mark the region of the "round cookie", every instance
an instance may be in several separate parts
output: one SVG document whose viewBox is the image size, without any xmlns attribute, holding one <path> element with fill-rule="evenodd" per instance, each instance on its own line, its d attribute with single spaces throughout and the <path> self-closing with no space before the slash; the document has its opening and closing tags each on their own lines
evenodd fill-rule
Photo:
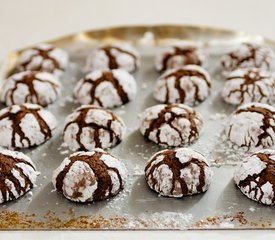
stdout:
<svg viewBox="0 0 275 240">
<path fill-rule="evenodd" d="M 134 99 L 137 91 L 137 87 L 135 79 L 127 72 L 123 70 L 119 69 L 113 70 L 106 70 L 104 71 L 100 70 L 96 70 L 87 74 L 87 75 L 78 82 L 74 90 L 74 94 L 77 100 L 82 104 L 90 104 L 100 106 L 106 108 L 111 108 L 123 105 Z"/>
<path fill-rule="evenodd" d="M 24 71 L 24 72 L 17 73 L 13 75 L 8 79 L 6 81 L 3 87 L 1 94 L 1 101 L 6 103 L 9 107 L 10 105 L 27 103 L 33 103 L 38 104 L 42 106 L 46 106 L 54 102 L 60 93 L 61 86 L 59 82 L 53 74 L 45 72 Z"/>
<path fill-rule="evenodd" d="M 90 202 L 104 200 L 112 197 L 118 194 L 124 187 L 126 181 L 127 173 L 124 163 L 109 153 L 97 148 L 89 152 L 77 152 L 64 159 L 60 166 L 54 171 L 52 180 L 54 187 L 68 199 L 75 202 Z"/>
<path fill-rule="evenodd" d="M 238 187 L 244 195 L 253 200 L 263 204 L 270 205 L 274 205 L 275 203 L 275 150 L 266 149 L 266 150 L 259 151 L 246 158 L 238 167 L 235 172 L 234 177 L 235 182 Z"/>
<path fill-rule="evenodd" d="M 191 149 L 185 148 L 180 148 L 178 149 L 172 149 L 159 151 L 150 158 L 146 165 L 145 172 L 145 178 L 147 183 L 150 188 L 158 193 L 163 196 L 173 197 L 177 198 L 185 196 L 204 192 L 208 190 L 213 174 L 208 162 L 201 154 Z"/>
<path fill-rule="evenodd" d="M 146 109 L 141 116 L 140 131 L 144 137 L 156 143 L 161 145 L 175 147 L 185 145 L 191 143 L 198 138 L 203 124 L 202 118 L 197 114 L 195 110 L 185 105 L 181 104 L 169 104 L 171 105 L 160 104 Z"/>
<path fill-rule="evenodd" d="M 270 105 L 266 104 L 258 103 L 249 103 L 241 106 L 233 113 L 225 131 L 226 137 L 234 144 L 240 147 L 245 147 L 249 149 L 255 149 L 260 148 L 271 147 L 275 146 L 275 108 Z"/>
<path fill-rule="evenodd" d="M 8 201 L 12 201 L 22 196 L 32 188 L 35 186 L 36 179 L 39 174 L 36 169 L 33 163 L 29 157 L 22 153 L 8 150 L 0 150 L 0 204 Z"/>
<path fill-rule="evenodd" d="M 195 65 L 204 66 L 206 61 L 206 56 L 202 49 L 197 46 L 196 44 L 192 43 L 184 43 L 180 42 L 162 50 L 156 55 L 155 66 L 157 71 L 162 72 L 168 69 L 171 69 L 181 67 L 185 65 Z"/>
<path fill-rule="evenodd" d="M 83 105 L 75 110 L 75 111 L 66 118 L 65 122 L 65 126 L 63 132 L 63 139 L 65 144 L 73 151 L 78 150 L 92 150 L 95 148 L 108 148 L 113 147 L 121 142 L 124 136 L 126 129 L 125 125 L 121 118 L 114 113 L 110 111 L 97 106 L 89 105 Z"/>
<path fill-rule="evenodd" d="M 222 91 L 221 94 L 225 102 L 236 105 L 252 102 L 258 102 L 272 104 L 275 99 L 275 79 L 270 72 L 263 70 L 255 68 L 250 68 L 248 69 L 238 69 L 230 73 L 226 79 L 226 82 Z"/>
<path fill-rule="evenodd" d="M 138 52 L 130 45 L 121 43 L 103 46 L 91 52 L 87 59 L 86 66 L 86 71 L 100 70 L 117 69 L 122 69 L 129 72 L 133 72 L 137 70 L 140 65 L 140 57 Z"/>
<path fill-rule="evenodd" d="M 53 45 L 45 43 L 42 43 L 30 49 L 28 49 L 24 51 L 20 54 L 17 66 L 17 69 L 20 71 L 28 70 L 37 71 L 48 72 L 60 75 L 64 72 L 68 64 L 68 60 L 69 58 L 67 52 L 66 52 L 62 49 L 53 46 Z"/>
<path fill-rule="evenodd" d="M 164 72 L 158 79 L 155 85 L 153 94 L 155 99 L 163 103 L 183 103 L 192 106 L 199 104 L 203 101 L 209 96 L 211 87 L 211 80 L 209 75 L 207 71 L 201 67 L 196 65 L 187 65 L 181 68 L 171 69 Z"/>
<path fill-rule="evenodd" d="M 52 137 L 52 131 L 56 128 L 57 124 L 56 120 L 52 113 L 43 109 L 40 105 L 26 103 L 21 105 L 13 105 L 9 107 L 5 108 L 0 111 L 0 146 L 4 147 L 13 148 L 27 148 L 39 145 L 43 143 Z"/>
<path fill-rule="evenodd" d="M 241 44 L 233 49 L 233 50 L 224 55 L 221 59 L 221 65 L 224 76 L 235 70 L 241 68 L 254 68 L 252 67 L 259 68 L 265 70 L 270 70 L 274 68 L 275 64 L 275 55 L 272 49 L 267 46 L 256 43 L 248 42 Z"/>
</svg>

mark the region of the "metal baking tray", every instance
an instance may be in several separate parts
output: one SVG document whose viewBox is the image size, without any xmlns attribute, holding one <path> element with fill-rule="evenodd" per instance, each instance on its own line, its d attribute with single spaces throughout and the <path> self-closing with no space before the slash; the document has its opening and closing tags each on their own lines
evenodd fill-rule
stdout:
<svg viewBox="0 0 275 240">
<path fill-rule="evenodd" d="M 235 109 L 222 101 L 219 94 L 224 81 L 220 74 L 219 63 L 220 56 L 236 43 L 249 40 L 261 41 L 275 48 L 275 43 L 260 36 L 252 36 L 244 33 L 203 27 L 189 26 L 163 25 L 165 26 L 136 26 L 105 29 L 78 33 L 52 41 L 51 43 L 68 51 L 70 56 L 70 64 L 68 69 L 61 80 L 63 87 L 62 94 L 56 102 L 47 108 L 58 117 L 59 126 L 52 139 L 41 146 L 23 151 L 31 157 L 41 173 L 38 179 L 37 187 L 27 194 L 16 201 L 0 205 L 0 229 L 7 229 L 178 229 L 257 229 L 262 228 L 271 229 L 275 227 L 274 207 L 265 206 L 252 201 L 245 197 L 235 186 L 232 178 L 235 166 L 247 153 L 230 148 L 222 139 L 222 132 L 229 115 Z M 118 196 L 106 201 L 89 204 L 78 204 L 68 201 L 60 194 L 54 191 L 51 181 L 52 172 L 71 151 L 62 147 L 61 133 L 65 117 L 80 105 L 73 100 L 72 91 L 76 83 L 82 76 L 86 58 L 89 52 L 99 45 L 112 42 L 125 41 L 133 45 L 140 51 L 142 66 L 134 75 L 138 85 L 138 93 L 135 100 L 124 106 L 113 110 L 123 118 L 127 127 L 127 133 L 123 142 L 109 151 L 126 163 L 129 172 L 128 181 L 124 190 Z M 205 102 L 195 108 L 204 117 L 204 129 L 199 140 L 194 143 L 190 147 L 202 153 L 211 161 L 214 172 L 214 177 L 210 188 L 206 193 L 179 199 L 160 197 L 148 188 L 144 179 L 143 170 L 146 162 L 150 156 L 162 148 L 144 139 L 138 131 L 138 114 L 148 107 L 158 103 L 152 97 L 152 89 L 158 75 L 154 68 L 154 58 L 156 51 L 168 44 L 179 40 L 195 41 L 202 44 L 209 56 L 208 68 L 213 80 L 213 87 L 211 95 Z M 1 84 L 4 78 L 12 73 L 20 50 L 11 53 L 1 61 Z"/>
</svg>

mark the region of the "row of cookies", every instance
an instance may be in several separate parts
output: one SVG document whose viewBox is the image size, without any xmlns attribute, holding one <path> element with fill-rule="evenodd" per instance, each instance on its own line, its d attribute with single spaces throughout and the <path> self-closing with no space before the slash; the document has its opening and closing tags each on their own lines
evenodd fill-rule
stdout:
<svg viewBox="0 0 275 240">
<path fill-rule="evenodd" d="M 102 200 L 105 200 L 118 194 L 124 187 L 127 180 L 127 170 L 122 161 L 101 149 L 97 148 L 89 152 L 76 152 L 64 159 L 60 165 L 53 173 L 52 182 L 55 188 L 71 201 L 84 203 Z M 200 193 L 207 191 L 211 183 L 213 173 L 206 159 L 200 153 L 188 148 L 180 148 L 176 149 L 169 149 L 158 152 L 151 157 L 147 163 L 145 169 L 145 180 L 150 188 L 162 196 L 173 197 L 177 198 Z M 275 150 L 263 150 L 257 152 L 246 158 L 244 160 L 235 171 L 234 178 L 236 184 L 243 193 L 249 198 L 253 200 L 267 205 L 271 205 L 275 204 L 274 190 L 274 168 Z M 15 200 L 23 195 L 35 186 L 37 176 L 39 175 L 31 159 L 23 153 L 7 150 L 0 150 L 0 157 L 1 176 L 0 199 L 0 203 Z"/>
<path fill-rule="evenodd" d="M 121 122 L 117 120 L 112 119 L 115 118 L 110 111 L 102 108 L 90 105 L 91 106 L 83 106 L 77 110 L 72 115 L 72 117 L 69 117 L 69 124 L 79 124 L 74 127 L 75 131 L 72 130 L 69 136 L 73 136 L 69 142 L 79 145 L 72 145 L 77 149 L 73 149 L 76 150 L 82 149 L 89 150 L 90 148 L 90 152 L 75 153 L 77 157 L 73 158 L 77 163 L 75 165 L 80 165 L 76 169 L 74 165 L 72 172 L 71 171 L 72 176 L 70 181 L 69 186 L 71 190 L 68 192 L 74 193 L 72 189 L 77 192 L 81 188 L 85 193 L 86 189 L 87 191 L 86 186 L 79 185 L 79 189 L 77 186 L 78 181 L 85 183 L 88 181 L 82 178 L 84 177 L 90 178 L 91 172 L 87 167 L 85 163 L 86 161 L 90 162 L 94 162 L 93 157 L 90 158 L 89 156 L 94 156 L 94 147 L 99 143 L 103 143 L 114 144 L 105 147 L 109 147 L 119 143 L 122 139 L 115 135 L 118 129 L 112 129 L 112 127 L 119 126 L 121 127 Z M 33 143 L 33 140 L 37 144 L 34 139 L 37 139 L 43 142 L 51 136 L 51 129 L 48 128 L 46 124 L 47 124 L 42 117 L 49 116 L 41 107 L 35 109 L 38 105 L 25 104 L 23 109 L 20 109 L 21 113 L 16 116 L 17 109 L 11 109 L 11 111 L 5 114 L 5 118 L 9 119 L 12 123 L 10 125 L 14 127 L 14 132 L 6 132 L 6 139 L 11 139 L 17 143 L 17 141 L 28 144 Z M 153 128 L 145 128 L 145 132 L 150 136 L 155 136 L 157 140 L 170 135 L 164 133 L 169 133 L 169 129 L 167 130 L 167 125 L 170 125 L 171 122 L 169 118 L 173 118 L 177 119 L 176 115 L 179 114 L 178 117 L 183 120 L 177 122 L 186 122 L 184 118 L 188 115 L 188 112 L 183 113 L 183 111 L 190 110 L 191 108 L 181 104 L 174 104 L 172 105 L 167 105 L 162 106 L 162 116 L 158 117 L 154 111 L 148 114 L 156 118 L 147 120 L 147 126 L 153 126 Z M 248 118 L 252 119 L 253 115 L 258 114 L 264 114 L 264 124 L 272 124 L 272 117 L 274 118 L 274 111 L 272 116 L 268 112 L 270 109 L 265 109 L 258 105 L 259 106 L 249 106 L 249 108 L 245 109 L 242 108 L 237 110 L 235 118 L 244 118 L 237 115 L 240 114 L 246 114 L 253 109 L 256 111 Z M 192 170 L 189 168 L 193 169 L 192 172 L 196 176 L 202 170 L 195 167 L 191 164 L 194 158 L 190 158 L 190 163 L 188 160 L 188 164 L 179 165 L 174 161 L 181 161 L 176 158 L 173 153 L 177 150 L 167 150 L 163 152 L 168 153 L 168 163 L 170 163 L 174 166 L 178 166 L 184 172 L 185 167 L 187 172 Z M 245 185 L 244 190 L 256 199 L 257 191 L 262 191 L 263 193 L 272 196 L 272 191 L 268 187 L 266 191 L 259 189 L 263 186 L 255 183 L 260 179 L 257 176 L 257 179 L 251 178 L 249 182 Z M 270 138 L 270 132 L 274 138 L 274 129 L 271 125 L 265 129 L 264 134 L 260 134 L 257 139 L 251 138 L 252 143 L 258 143 L 259 141 L 261 147 L 267 146 L 273 138 Z M 257 157 L 257 161 L 264 161 L 264 163 L 260 165 L 262 170 L 268 168 L 271 172 L 274 166 L 273 161 L 274 163 L 273 154 L 271 150 L 266 150 L 267 157 L 260 154 L 261 158 Z M 69 165 L 70 160 L 65 159 L 56 172 L 60 171 L 64 174 L 61 174 L 62 178 L 65 182 L 61 182 L 58 186 L 66 186 L 67 181 L 65 177 L 70 169 L 71 165 Z M 36 133 L 27 131 L 25 130 L 35 128 L 35 125 L 31 126 L 32 122 L 29 118 L 22 124 L 22 121 L 18 120 L 18 116 L 24 118 L 27 113 L 29 116 L 32 114 L 38 119 L 36 123 L 41 124 L 41 129 L 38 128 Z M 162 168 L 158 169 L 150 173 L 159 180 L 170 184 L 171 178 L 171 171 L 167 174 L 163 175 Z M 184 125 L 181 125 L 183 129 L 183 133 L 180 138 L 176 136 L 179 140 L 184 139 L 188 139 L 191 141 L 187 143 L 190 143 L 195 139 L 196 135 L 191 135 L 194 131 L 184 131 L 185 129 Z M 7 159 L 3 158 L 2 165 L 1 169 L 11 171 L 12 169 L 6 167 L 8 166 L 12 166 L 15 164 L 8 161 L 15 161 L 10 158 Z M 146 176 L 149 186 L 157 191 L 161 193 L 161 187 L 156 182 L 153 188 L 153 184 L 149 182 L 152 177 Z M 240 133 L 241 129 L 235 129 L 231 125 L 229 128 L 232 133 L 233 130 L 236 136 Z M 266 179 L 267 185 L 271 185 L 275 183 L 273 183 L 272 174 Z M 258 168 L 254 168 L 247 174 L 250 176 L 254 176 L 258 170 Z M 5 183 L 6 188 L 12 189 L 13 185 L 9 183 Z M 269 204 L 273 204 L 273 198 L 269 197 L 270 202 L 266 201 L 263 203 Z M 161 155 L 162 156 L 156 159 L 157 163 L 160 163 L 161 159 L 167 159 Z M 195 192 L 194 193 L 197 193 L 201 191 L 206 191 L 209 185 L 209 184 L 203 188 L 199 191 Z M 253 191 L 247 185 L 251 186 L 251 184 L 257 184 Z M 191 182 L 196 179 L 192 174 L 188 181 Z M 4 171 L 3 173 L 4 181 L 5 182 L 5 177 L 11 175 L 8 171 L 6 176 Z M 122 180 L 120 180 L 119 189 L 120 191 L 123 187 Z M 242 127 L 246 126 L 248 121 L 244 119 Z M 93 167 L 97 168 L 99 164 L 91 163 Z M 75 196 L 80 197 L 84 195 L 78 192 Z M 117 176 L 119 172 L 115 171 L 116 173 L 116 179 L 123 179 Z M 90 131 L 87 131 L 88 134 L 85 134 L 85 129 L 90 128 Z M 26 128 L 21 129 L 23 124 L 30 124 L 24 127 Z M 83 161 L 81 159 L 77 154 L 83 155 Z M 209 167 L 209 165 L 205 159 L 204 164 Z M 98 188 L 104 183 L 105 179 L 103 182 L 99 183 Z M 181 133 L 178 128 L 176 125 L 177 133 Z M 41 138 L 36 137 L 39 136 L 37 132 L 41 133 Z M 11 196 L 11 200 L 15 198 L 10 194 L 6 196 Z M 239 174 L 247 168 L 244 168 L 241 169 Z M 186 192 L 180 188 L 176 191 L 181 191 Z M 63 191 L 65 190 L 59 187 L 58 190 Z M 160 144 L 164 144 L 164 142 L 161 142 L 155 141 Z M 104 114 L 105 114 L 109 114 L 105 119 Z M 66 124 L 64 133 L 66 132 L 67 124 Z M 165 161 L 164 167 L 165 169 L 167 164 Z M 193 189 L 195 187 L 193 185 L 189 188 Z M 68 193 L 62 193 L 67 197 Z M 75 201 L 83 201 L 76 198 Z M 210 174 L 209 176 L 208 183 L 210 183 Z M 193 194 L 192 190 L 191 192 L 185 194 Z M 267 119 L 267 117 L 271 118 L 271 121 Z M 84 135 L 80 134 L 84 130 Z M 180 171 L 176 168 L 176 173 Z M 161 177 L 156 177 L 158 173 Z M 112 195 L 108 195 L 106 192 L 106 196 L 114 196 Z M 85 200 L 90 201 L 90 197 Z M 104 152 L 104 157 L 106 154 L 109 156 L 108 154 Z M 110 164 L 115 162 L 111 160 Z M 46 119 L 49 120 L 49 117 L 44 118 Z M 102 126 L 105 122 L 106 126 Z M 86 143 L 90 143 L 90 145 L 86 145 Z M 106 170 L 106 162 L 104 169 Z M 102 170 L 102 166 L 98 168 Z M 166 195 L 165 191 L 162 195 Z M 178 196 L 176 192 L 174 196 Z M 68 198 L 72 200 L 72 196 Z M 110 141 L 111 138 L 115 141 Z M 54 179 L 55 186 L 57 186 L 55 181 Z M 76 182 L 72 181 L 74 178 Z M 201 182 L 205 180 L 200 179 Z M 165 116 L 167 113 L 169 116 Z M 79 119 L 76 122 L 75 119 Z M 111 129 L 107 128 L 111 126 Z M 235 139 L 239 139 L 237 136 Z M 191 151 L 190 149 L 185 151 Z M 156 111 L 155 106 L 153 107 Z M 15 106 L 9 108 L 14 108 Z M 14 115 L 10 117 L 13 113 Z M 78 163 L 80 162 L 84 162 L 84 163 Z M 70 175 L 68 173 L 68 178 Z M 175 191 L 173 190 L 171 194 Z M 146 130 L 149 129 L 149 132 Z M 188 119 L 191 121 L 195 121 Z M 77 141 L 76 143 L 73 141 Z M 73 160 L 72 166 L 74 162 Z M 112 192 L 116 192 L 115 190 Z M 21 196 L 20 194 L 17 196 Z M 121 168 L 125 169 L 124 167 Z"/>
<path fill-rule="evenodd" d="M 140 65 L 140 58 L 138 52 L 130 46 L 113 44 L 101 47 L 92 52 L 87 59 L 86 69 L 89 73 L 78 82 L 74 91 L 75 98 L 82 104 L 91 104 L 109 108 L 117 107 L 132 100 L 136 94 L 136 80 L 127 72 L 134 72 Z M 154 89 L 154 98 L 163 103 L 182 103 L 193 106 L 205 100 L 211 92 L 211 78 L 205 68 L 207 56 L 197 45 L 180 43 L 163 50 L 156 57 L 156 69 L 163 73 L 157 80 Z M 221 94 L 226 102 L 237 105 L 249 102 L 259 102 L 273 104 L 275 94 L 274 87 L 275 83 L 274 76 L 271 71 L 275 63 L 275 53 L 266 46 L 253 43 L 243 43 L 235 49 L 224 55 L 221 60 L 222 71 L 226 78 L 226 82 Z M 60 91 L 60 85 L 55 76 L 61 74 L 65 69 L 68 63 L 68 56 L 65 51 L 47 44 L 41 44 L 34 48 L 26 50 L 20 55 L 17 68 L 21 73 L 13 75 L 5 83 L 0 100 L 8 105 L 26 103 L 24 102 L 35 103 L 46 106 L 56 99 Z"/>
</svg>

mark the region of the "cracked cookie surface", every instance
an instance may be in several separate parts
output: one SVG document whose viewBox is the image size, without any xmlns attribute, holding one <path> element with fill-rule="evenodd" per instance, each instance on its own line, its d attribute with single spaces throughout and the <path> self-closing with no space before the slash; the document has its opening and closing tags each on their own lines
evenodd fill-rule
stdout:
<svg viewBox="0 0 275 240">
<path fill-rule="evenodd" d="M 23 71 L 25 72 L 16 73 L 6 80 L 1 93 L 1 101 L 4 102 L 8 106 L 16 104 L 31 103 L 38 104 L 44 107 L 54 102 L 60 93 L 61 86 L 59 82 L 56 77 L 52 74 L 45 72 Z"/>
<path fill-rule="evenodd" d="M 274 75 L 267 71 L 259 69 L 253 68 L 247 69 L 239 69 L 234 71 L 230 73 L 226 79 L 226 82 L 222 91 L 221 94 L 225 102 L 236 105 L 252 102 L 258 102 L 272 104 L 275 100 L 275 80 Z"/>
<path fill-rule="evenodd" d="M 129 72 L 134 72 L 139 68 L 140 64 L 140 57 L 138 52 L 130 45 L 121 43 L 106 45 L 99 48 L 91 52 L 87 59 L 86 64 L 86 71 L 100 70 L 117 69 L 122 69 Z"/>
<path fill-rule="evenodd" d="M 275 150 L 266 149 L 266 150 L 259 151 L 244 159 L 244 160 L 240 165 L 235 172 L 234 177 L 235 182 L 244 195 L 253 200 L 263 204 L 270 205 L 275 205 Z"/>
<path fill-rule="evenodd" d="M 124 187 L 127 176 L 127 172 L 124 163 L 109 153 L 105 152 L 101 149 L 96 148 L 90 152 L 77 152 L 64 159 L 60 166 L 54 171 L 52 180 L 54 187 L 68 199 L 77 202 L 90 202 L 104 200 L 112 197 L 118 194 Z"/>
<path fill-rule="evenodd" d="M 13 151 L 7 150 L 0 150 L 0 203 L 6 202 L 8 201 L 12 201 L 22 196 L 31 189 L 35 186 L 36 179 L 39 174 L 36 169 L 31 159 L 26 155 L 20 152 Z"/>
<path fill-rule="evenodd" d="M 78 101 L 82 104 L 90 104 L 100 106 L 106 108 L 112 108 L 120 106 L 125 104 L 134 99 L 137 91 L 136 81 L 129 73 L 123 70 L 119 69 L 113 70 L 104 70 L 106 71 L 96 70 L 89 73 L 83 78 L 78 82 L 74 90 L 74 95 Z"/>
<path fill-rule="evenodd" d="M 145 169 L 145 178 L 147 183 L 151 189 L 157 192 L 162 196 L 177 197 L 181 197 L 195 194 L 205 192 L 209 187 L 213 174 L 208 162 L 201 154 L 191 149 L 185 148 L 179 148 L 174 150 L 163 150 L 158 152 L 151 157 L 147 163 Z"/>
<path fill-rule="evenodd" d="M 0 111 L 0 146 L 11 148 L 27 148 L 39 145 L 43 143 L 52 137 L 52 132 L 57 126 L 57 122 L 55 118 L 52 113 L 44 109 L 40 105 L 27 103 L 20 105 L 14 105 L 5 108 Z"/>
<path fill-rule="evenodd" d="M 63 132 L 63 139 L 66 144 L 72 151 L 79 150 L 91 150 L 95 148 L 108 148 L 113 147 L 121 142 L 124 136 L 126 129 L 124 122 L 116 114 L 109 110 L 99 107 L 91 105 L 83 105 L 75 110 L 75 111 L 66 118 L 65 122 L 65 126 Z"/>
<path fill-rule="evenodd" d="M 29 70 L 36 71 L 49 72 L 55 74 L 59 76 L 64 72 L 67 67 L 69 59 L 67 52 L 50 44 L 42 43 L 30 49 L 28 49 L 22 52 L 19 58 L 17 65 L 17 69 L 20 71 Z"/>
<path fill-rule="evenodd" d="M 190 107 L 186 105 L 180 104 L 173 104 L 167 105 L 163 104 L 159 104 L 152 107 L 148 108 L 143 112 L 141 116 L 140 127 L 140 131 L 144 137 L 156 143 L 161 145 L 174 147 L 178 146 L 187 145 L 191 143 L 198 138 L 203 124 L 202 118 L 197 114 L 195 110 Z"/>
<path fill-rule="evenodd" d="M 273 147 L 275 146 L 275 108 L 270 105 L 261 103 L 249 103 L 241 106 L 233 113 L 225 130 L 225 133 L 228 140 L 240 147 L 244 147 L 252 150 L 260 148 Z"/>
<path fill-rule="evenodd" d="M 207 71 L 203 68 L 199 66 L 195 65 L 186 65 L 186 66 L 175 69 L 168 70 L 158 78 L 154 88 L 154 95 L 155 99 L 163 103 L 182 103 L 191 106 L 197 105 L 203 101 L 209 96 L 211 88 L 211 80 L 209 75 Z"/>
</svg>

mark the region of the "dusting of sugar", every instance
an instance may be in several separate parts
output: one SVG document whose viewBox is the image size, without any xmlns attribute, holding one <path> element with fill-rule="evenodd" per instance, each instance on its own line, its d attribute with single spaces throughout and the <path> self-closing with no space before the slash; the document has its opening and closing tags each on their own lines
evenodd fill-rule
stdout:
<svg viewBox="0 0 275 240">
<path fill-rule="evenodd" d="M 209 73 L 203 68 L 199 66 L 195 65 L 188 65 L 175 69 L 170 69 L 166 71 L 157 79 L 153 92 L 154 98 L 160 102 L 165 103 L 183 103 L 192 106 L 196 105 L 203 101 L 208 97 L 210 93 L 211 83 L 211 79 Z M 181 74 L 180 78 L 176 75 Z M 187 72 L 184 74 L 181 72 Z"/>
<path fill-rule="evenodd" d="M 117 139 L 123 139 L 126 129 L 125 125 L 122 119 L 113 113 L 102 108 L 91 106 L 93 105 L 84 105 L 77 109 L 65 119 L 65 129 L 63 135 L 63 139 L 67 146 L 73 151 L 79 149 L 81 143 L 86 149 L 91 150 L 96 147 L 96 142 L 94 137 L 95 131 L 98 131 L 98 135 L 101 147 L 105 149 L 114 146 L 118 144 Z M 84 121 L 88 126 L 82 126 L 82 133 L 80 136 L 80 143 L 77 138 L 77 134 L 79 129 L 79 125 L 76 121 L 79 116 L 80 112 L 83 112 L 87 110 Z M 91 122 L 99 127 L 99 129 L 94 129 L 93 125 L 89 125 Z M 108 123 L 111 119 L 111 124 Z M 110 136 L 113 135 L 113 137 Z"/>
<path fill-rule="evenodd" d="M 148 138 L 152 141 L 159 144 L 169 146 L 181 146 L 187 144 L 189 144 L 197 138 L 201 130 L 203 122 L 200 116 L 191 108 L 185 105 L 181 104 L 174 104 L 171 108 L 171 112 L 174 115 L 165 115 L 166 119 L 165 120 L 158 129 L 150 129 L 149 132 Z M 148 108 L 141 114 L 140 125 L 140 131 L 144 136 L 146 132 L 150 127 L 150 124 L 154 121 L 159 118 L 159 114 L 164 111 L 168 105 L 163 104 L 159 104 L 152 107 Z M 196 131 L 195 134 L 191 128 L 191 121 L 196 125 Z M 183 116 L 189 116 L 190 113 L 192 113 L 191 120 L 187 117 Z M 174 117 L 178 115 L 180 117 Z"/>
<path fill-rule="evenodd" d="M 112 108 L 120 106 L 124 104 L 122 96 L 120 96 L 120 92 L 119 87 L 121 87 L 124 94 L 126 94 L 128 101 L 134 100 L 137 91 L 136 80 L 128 72 L 121 69 L 116 69 L 114 70 L 105 71 L 97 70 L 89 73 L 77 83 L 74 90 L 74 94 L 77 100 L 82 104 L 91 104 L 104 107 L 105 108 Z M 103 74 L 107 74 L 106 73 L 111 74 L 115 82 L 117 81 L 119 86 L 112 81 L 108 78 L 102 81 L 98 85 L 98 79 L 102 78 Z M 93 88 L 93 95 L 91 95 L 91 91 Z"/>
<path fill-rule="evenodd" d="M 167 66 L 165 66 L 169 69 L 180 67 L 182 67 L 186 62 L 187 55 L 184 54 L 176 55 L 176 48 L 180 49 L 182 51 L 192 48 L 196 49 L 195 50 L 193 54 L 195 56 L 197 56 L 193 58 L 198 58 L 201 63 L 202 67 L 206 65 L 206 55 L 202 49 L 194 42 L 188 42 L 180 41 L 174 43 L 166 48 L 159 51 L 157 55 L 156 54 L 155 65 L 157 71 L 162 71 L 163 67 L 164 58 L 168 55 L 173 55 L 168 59 Z"/>
<path fill-rule="evenodd" d="M 117 44 L 109 45 L 112 56 L 115 58 L 118 65 L 118 68 L 130 72 L 132 72 L 140 65 L 139 60 L 139 54 L 133 47 L 126 43 L 115 43 Z M 100 48 L 91 52 L 87 59 L 86 64 L 84 71 L 89 72 L 87 71 L 100 70 L 108 70 L 109 68 L 109 61 L 110 61 L 109 57 L 102 48 Z M 122 51 L 118 51 L 116 48 L 122 49 Z M 131 55 L 124 52 L 128 52 L 132 54 L 132 55 Z M 135 58 L 132 56 L 133 54 Z"/>
</svg>

